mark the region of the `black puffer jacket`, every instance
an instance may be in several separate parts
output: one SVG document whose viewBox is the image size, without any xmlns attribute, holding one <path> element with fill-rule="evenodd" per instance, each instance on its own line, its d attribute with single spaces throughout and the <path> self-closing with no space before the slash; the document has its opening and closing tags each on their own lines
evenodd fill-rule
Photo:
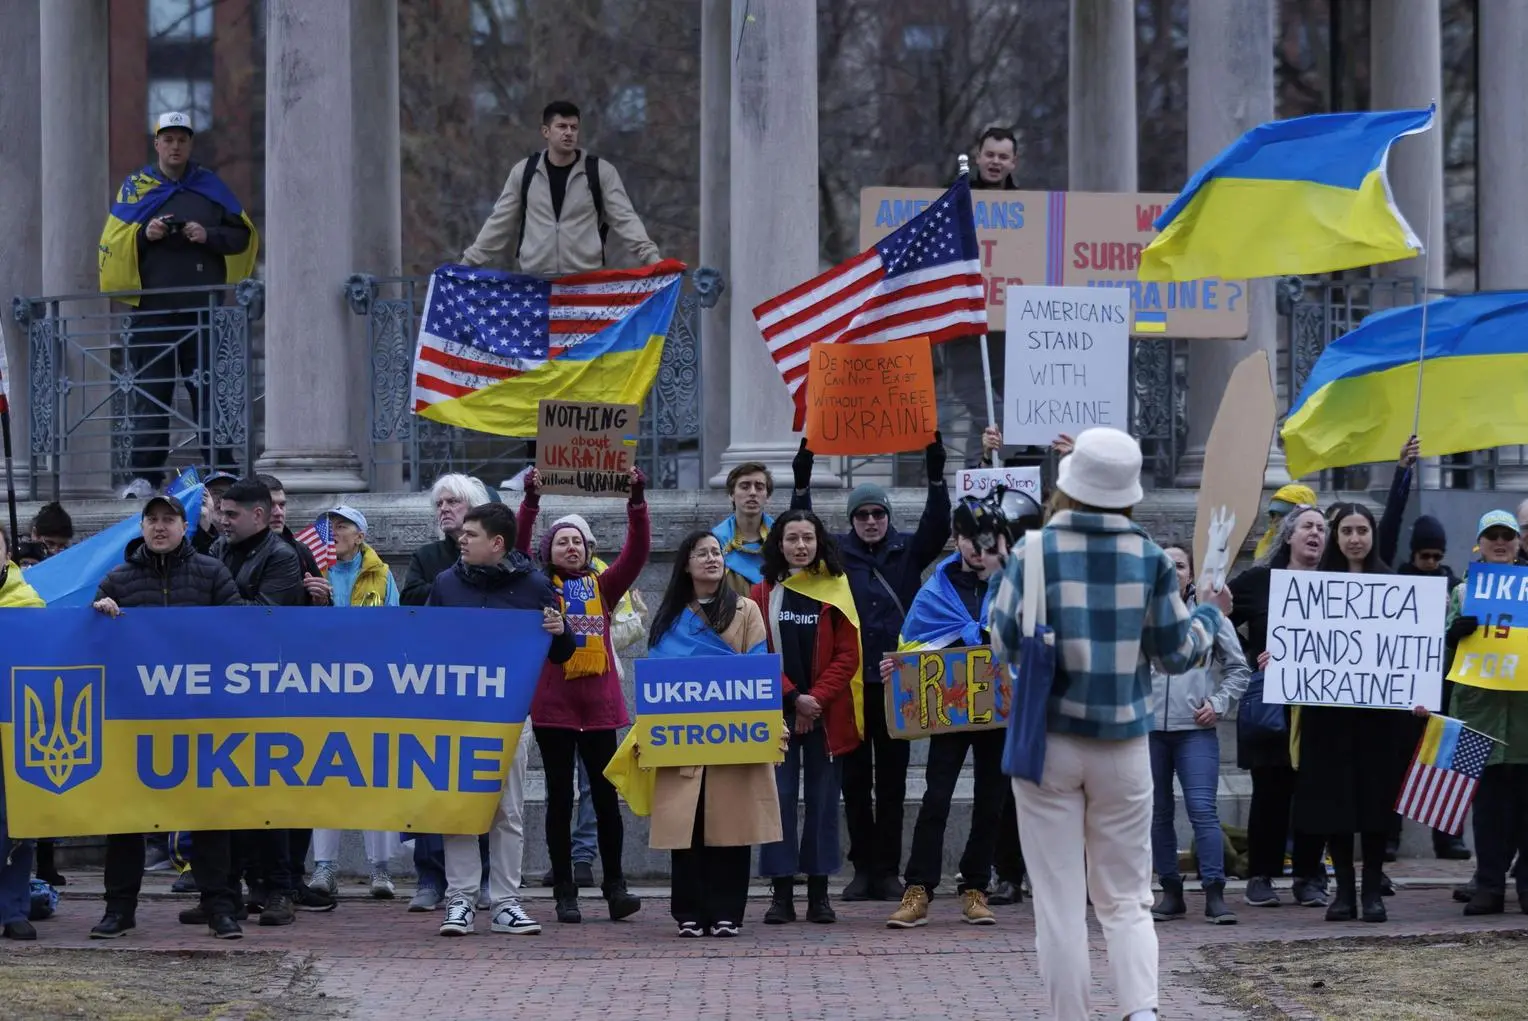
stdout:
<svg viewBox="0 0 1528 1021">
<path fill-rule="evenodd" d="M 127 548 L 123 562 L 112 569 L 99 585 L 95 599 L 110 598 L 121 608 L 158 606 L 175 607 L 239 605 L 243 603 L 232 575 L 221 561 L 195 551 L 190 540 L 184 540 L 179 548 L 167 554 L 153 554 L 141 538 L 132 541 Z"/>
</svg>

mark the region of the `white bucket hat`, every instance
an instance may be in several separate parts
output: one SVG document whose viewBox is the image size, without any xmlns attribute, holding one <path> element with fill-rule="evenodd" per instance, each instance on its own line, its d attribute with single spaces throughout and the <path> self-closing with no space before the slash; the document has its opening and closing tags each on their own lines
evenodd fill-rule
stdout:
<svg viewBox="0 0 1528 1021">
<path fill-rule="evenodd" d="M 1142 455 L 1138 442 L 1126 433 L 1113 428 L 1099 427 L 1083 431 L 1076 437 L 1073 453 L 1061 460 L 1056 485 L 1059 490 L 1081 503 L 1104 509 L 1122 509 L 1132 507 L 1144 499 L 1140 480 Z"/>
</svg>

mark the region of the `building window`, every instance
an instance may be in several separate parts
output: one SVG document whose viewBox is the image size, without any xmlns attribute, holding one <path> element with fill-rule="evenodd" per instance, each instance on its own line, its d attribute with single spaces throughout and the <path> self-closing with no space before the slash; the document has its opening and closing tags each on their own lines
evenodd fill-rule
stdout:
<svg viewBox="0 0 1528 1021">
<path fill-rule="evenodd" d="M 647 99 L 645 85 L 629 85 L 617 89 L 607 107 L 607 117 L 610 127 L 619 132 L 635 132 L 645 129 L 647 122 Z"/>
<path fill-rule="evenodd" d="M 213 111 L 213 82 L 205 79 L 151 79 L 148 84 L 148 95 L 149 133 L 153 134 L 158 116 L 164 112 L 179 111 L 190 113 L 195 132 L 202 133 L 211 128 Z"/>
<path fill-rule="evenodd" d="M 151 40 L 165 39 L 172 40 L 209 39 L 213 36 L 214 8 L 217 0 L 149 0 L 147 7 L 148 13 L 148 32 Z"/>
</svg>

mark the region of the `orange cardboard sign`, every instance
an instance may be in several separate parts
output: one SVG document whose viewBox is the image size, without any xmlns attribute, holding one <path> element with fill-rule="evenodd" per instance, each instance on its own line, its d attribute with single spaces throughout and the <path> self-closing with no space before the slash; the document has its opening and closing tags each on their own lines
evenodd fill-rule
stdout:
<svg viewBox="0 0 1528 1021">
<path fill-rule="evenodd" d="M 888 454 L 920 449 L 932 443 L 937 421 L 930 342 L 926 336 L 906 340 L 867 345 L 819 343 L 811 346 L 806 395 L 805 435 L 812 450 L 824 454 L 855 455 Z"/>
</svg>

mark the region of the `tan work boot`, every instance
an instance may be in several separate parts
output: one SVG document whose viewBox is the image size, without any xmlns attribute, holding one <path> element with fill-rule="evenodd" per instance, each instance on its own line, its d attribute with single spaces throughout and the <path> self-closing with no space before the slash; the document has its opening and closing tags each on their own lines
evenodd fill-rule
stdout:
<svg viewBox="0 0 1528 1021">
<path fill-rule="evenodd" d="M 888 928 L 908 929 L 925 925 L 927 920 L 929 898 L 925 887 L 918 885 L 910 885 L 904 893 L 899 909 L 891 915 L 887 922 Z"/>
<path fill-rule="evenodd" d="M 962 894 L 963 916 L 967 923 L 975 925 L 992 925 L 997 923 L 994 913 L 988 907 L 986 894 L 982 891 L 974 888 L 965 890 Z"/>
</svg>

